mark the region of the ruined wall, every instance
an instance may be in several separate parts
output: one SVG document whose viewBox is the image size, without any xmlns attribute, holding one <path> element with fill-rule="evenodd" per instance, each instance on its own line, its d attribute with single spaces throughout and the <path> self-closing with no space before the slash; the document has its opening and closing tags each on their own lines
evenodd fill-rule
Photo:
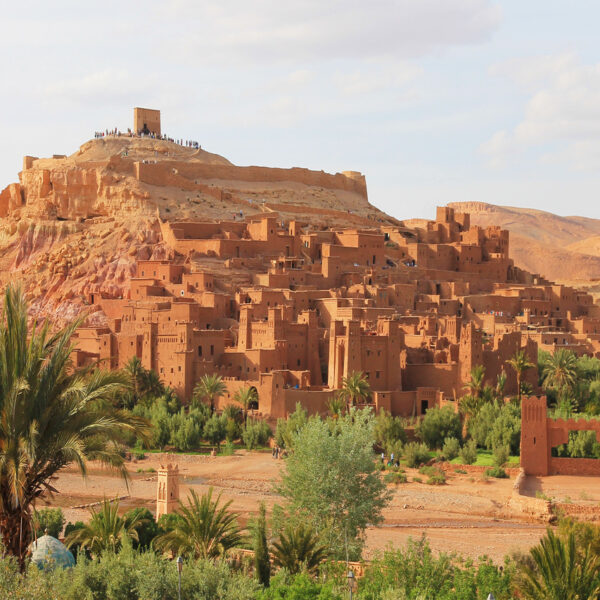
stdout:
<svg viewBox="0 0 600 600">
<path fill-rule="evenodd" d="M 241 167 L 230 165 L 222 165 L 169 161 L 158 163 L 136 163 L 136 176 L 140 181 L 154 185 L 165 185 L 165 181 L 176 181 L 175 185 L 180 185 L 183 179 L 195 179 L 249 182 L 290 182 L 330 189 L 337 189 L 357 193 L 367 199 L 366 182 L 345 176 L 339 173 L 334 175 L 320 171 L 312 171 L 308 169 L 295 167 L 290 169 L 249 166 Z"/>
</svg>

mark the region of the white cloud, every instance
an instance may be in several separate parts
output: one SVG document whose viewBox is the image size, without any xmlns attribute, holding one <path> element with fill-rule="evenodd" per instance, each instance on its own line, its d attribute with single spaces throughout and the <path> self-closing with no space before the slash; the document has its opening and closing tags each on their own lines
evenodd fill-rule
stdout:
<svg viewBox="0 0 600 600">
<path fill-rule="evenodd" d="M 498 28 L 502 14 L 497 4 L 489 0 L 329 0 L 303 0 L 299 1 L 257 0 L 251 2 L 236 0 L 175 0 L 157 9 L 156 17 L 167 27 L 169 23 L 178 23 L 180 34 L 174 41 L 169 35 L 163 50 L 198 63 L 222 63 L 247 64 L 256 61 L 264 62 L 329 60 L 382 57 L 411 58 L 421 56 L 447 46 L 484 42 Z M 187 25 L 182 28 L 180 22 L 183 17 Z"/>
<path fill-rule="evenodd" d="M 41 93 L 45 99 L 53 99 L 63 102 L 82 103 L 86 102 L 120 104 L 124 102 L 128 102 L 131 97 L 145 95 L 155 87 L 153 77 L 147 77 L 141 78 L 133 76 L 125 69 L 109 68 L 80 76 L 53 81 L 41 87 Z"/>
<path fill-rule="evenodd" d="M 522 151 L 532 147 L 545 147 L 544 162 L 549 162 L 554 151 L 548 150 L 547 146 L 558 144 L 557 156 L 567 157 L 574 168 L 584 168 L 590 163 L 586 158 L 586 148 L 600 136 L 600 63 L 588 65 L 584 64 L 573 54 L 515 61 L 493 67 L 492 72 L 508 76 L 529 93 L 523 119 L 510 130 L 500 130 L 481 146 L 481 151 L 489 156 L 492 166 L 500 166 L 511 156 L 515 156 Z"/>
</svg>

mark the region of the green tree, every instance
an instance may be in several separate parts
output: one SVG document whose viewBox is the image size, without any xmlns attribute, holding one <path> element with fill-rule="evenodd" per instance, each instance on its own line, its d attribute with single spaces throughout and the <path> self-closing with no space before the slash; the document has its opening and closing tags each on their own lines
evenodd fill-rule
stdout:
<svg viewBox="0 0 600 600">
<path fill-rule="evenodd" d="M 138 507 L 126 512 L 123 516 L 126 528 L 130 527 L 135 523 L 140 524 L 136 527 L 137 535 L 137 540 L 132 539 L 132 544 L 134 549 L 139 548 L 145 550 L 150 549 L 153 539 L 158 536 L 160 531 L 157 523 L 153 515 L 148 508 Z"/>
<path fill-rule="evenodd" d="M 293 442 L 297 433 L 305 426 L 308 420 L 308 414 L 301 404 L 297 402 L 294 413 L 288 415 L 288 419 L 278 418 L 277 423 L 275 437 L 275 441 L 279 447 L 291 450 Z"/>
<path fill-rule="evenodd" d="M 347 377 L 343 377 L 342 382 L 342 387 L 339 392 L 339 397 L 343 399 L 346 403 L 347 409 L 352 406 L 358 403 L 364 403 L 369 397 L 371 393 L 370 385 L 364 374 L 360 371 L 350 373 Z"/>
<path fill-rule="evenodd" d="M 71 532 L 65 540 L 68 547 L 75 545 L 89 550 L 93 555 L 98 556 L 104 551 L 117 552 L 121 547 L 125 538 L 139 542 L 138 529 L 145 521 L 140 513 L 133 515 L 128 519 L 118 516 L 119 505 L 118 501 L 112 502 L 105 498 L 99 510 L 91 509 L 91 521 L 83 527 Z"/>
<path fill-rule="evenodd" d="M 485 371 L 485 367 L 482 365 L 477 365 L 472 368 L 469 382 L 463 387 L 470 393 L 468 394 L 476 398 L 480 398 L 484 387 Z"/>
<path fill-rule="evenodd" d="M 258 519 L 251 526 L 252 540 L 252 544 L 254 552 L 254 569 L 256 578 L 260 584 L 267 587 L 269 586 L 271 571 L 271 563 L 268 544 L 267 535 L 266 508 L 264 502 L 260 502 Z"/>
<path fill-rule="evenodd" d="M 85 474 L 87 460 L 96 459 L 119 470 L 123 477 L 127 477 L 124 461 L 117 445 L 131 433 L 140 436 L 148 435 L 147 421 L 115 408 L 111 401 L 114 396 L 126 389 L 127 382 L 121 373 L 83 370 L 73 367 L 70 358 L 73 348 L 70 339 L 82 320 L 76 320 L 68 326 L 53 333 L 49 323 L 28 325 L 27 303 L 20 289 L 8 285 L 5 293 L 0 326 L 0 531 L 6 552 L 15 556 L 23 569 L 32 532 L 31 513 L 34 501 L 48 492 L 56 491 L 51 483 L 57 472 L 72 462 Z"/>
<path fill-rule="evenodd" d="M 225 555 L 228 550 L 240 544 L 242 537 L 237 522 L 237 514 L 229 510 L 232 500 L 220 505 L 221 493 L 213 500 L 213 487 L 207 493 L 200 497 L 192 489 L 187 505 L 180 503 L 177 513 L 179 517 L 175 521 L 174 528 L 154 540 L 154 547 L 161 551 L 169 551 L 173 553 L 198 559 L 215 558 Z"/>
<path fill-rule="evenodd" d="M 506 361 L 508 365 L 512 367 L 516 374 L 517 386 L 517 395 L 519 402 L 521 399 L 522 383 L 524 372 L 536 366 L 531 362 L 529 360 L 524 350 L 518 350 L 512 358 Z"/>
<path fill-rule="evenodd" d="M 597 600 L 600 590 L 597 570 L 598 556 L 590 553 L 588 548 L 582 553 L 577 552 L 575 536 L 572 532 L 563 540 L 548 529 L 546 536 L 530 552 L 534 566 L 524 563 L 521 568 L 516 584 L 519 596 L 527 600 Z"/>
<path fill-rule="evenodd" d="M 213 414 L 211 418 L 206 423 L 204 427 L 204 436 L 211 444 L 215 444 L 217 447 L 217 452 L 220 451 L 220 444 L 225 440 L 227 431 L 227 419 L 226 417 Z"/>
<path fill-rule="evenodd" d="M 330 552 L 337 557 L 346 558 L 352 545 L 352 554 L 358 557 L 366 525 L 379 523 L 382 518 L 382 510 L 391 498 L 375 466 L 373 458 L 374 420 L 370 410 L 351 410 L 338 420 L 323 421 L 317 417 L 311 418 L 294 436 L 292 442 L 293 451 L 286 461 L 286 468 L 278 490 L 288 502 L 287 508 L 292 516 L 312 525 Z"/>
<path fill-rule="evenodd" d="M 320 565 L 327 557 L 327 549 L 319 540 L 318 536 L 312 528 L 304 524 L 298 524 L 297 526 L 289 525 L 280 534 L 279 539 L 273 543 L 273 561 L 275 566 L 286 569 L 289 573 L 294 574 L 303 571 L 314 574 L 318 569 Z"/>
<path fill-rule="evenodd" d="M 406 442 L 407 436 L 404 427 L 404 422 L 402 418 L 398 417 L 393 417 L 384 410 L 381 410 L 375 420 L 374 432 L 375 442 L 385 449 L 389 454 L 392 447 L 397 452 L 397 448 Z"/>
<path fill-rule="evenodd" d="M 249 407 L 254 403 L 258 403 L 258 396 L 257 391 L 255 387 L 246 387 L 238 388 L 234 395 L 234 400 L 238 402 L 242 407 L 243 411 L 244 427 L 248 426 L 247 425 L 247 419 Z"/>
<path fill-rule="evenodd" d="M 575 383 L 577 375 L 577 360 L 574 353 L 565 349 L 557 349 L 553 354 L 547 356 L 542 368 L 542 381 L 544 388 L 550 388 L 559 391 L 568 390 L 572 388 Z"/>
<path fill-rule="evenodd" d="M 214 374 L 204 374 L 196 385 L 193 391 L 192 401 L 193 405 L 203 402 L 208 403 L 212 413 L 214 413 L 215 407 L 215 401 L 226 393 L 227 389 L 225 384 L 221 376 Z"/>
<path fill-rule="evenodd" d="M 33 523 L 36 537 L 39 537 L 47 533 L 49 535 L 56 538 L 60 536 L 65 522 L 65 518 L 61 509 L 44 508 L 39 511 L 35 510 L 33 516 Z"/>
<path fill-rule="evenodd" d="M 443 446 L 444 440 L 448 437 L 453 437 L 459 440 L 463 437 L 461 436 L 462 428 L 460 417 L 450 406 L 440 408 L 435 408 L 429 409 L 423 418 L 417 429 L 417 434 L 430 449 L 439 449 Z"/>
</svg>

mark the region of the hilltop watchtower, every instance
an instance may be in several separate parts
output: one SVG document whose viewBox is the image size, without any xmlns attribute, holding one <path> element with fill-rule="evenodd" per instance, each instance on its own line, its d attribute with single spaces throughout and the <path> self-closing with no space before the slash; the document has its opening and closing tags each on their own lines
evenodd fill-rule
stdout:
<svg viewBox="0 0 600 600">
<path fill-rule="evenodd" d="M 150 109 L 135 107 L 134 110 L 134 124 L 133 129 L 134 133 L 139 134 L 143 133 L 147 135 L 152 134 L 159 136 L 161 135 L 161 123 L 160 110 Z"/>
<path fill-rule="evenodd" d="M 177 465 L 173 466 L 169 463 L 166 467 L 162 467 L 158 470 L 157 493 L 157 500 L 156 519 L 165 514 L 169 514 L 174 512 L 178 505 L 179 497 L 179 474 Z"/>
</svg>

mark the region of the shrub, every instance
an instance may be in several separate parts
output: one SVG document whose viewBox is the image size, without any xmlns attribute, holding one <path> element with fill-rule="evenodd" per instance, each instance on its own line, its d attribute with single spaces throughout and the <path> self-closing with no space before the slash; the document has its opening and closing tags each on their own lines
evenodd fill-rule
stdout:
<svg viewBox="0 0 600 600">
<path fill-rule="evenodd" d="M 249 450 L 266 445 L 272 436 L 272 432 L 267 422 L 262 420 L 251 423 L 248 423 L 242 435 L 242 438 L 247 449 Z"/>
<path fill-rule="evenodd" d="M 457 474 L 467 474 L 467 471 L 463 469 L 454 469 L 454 472 Z"/>
<path fill-rule="evenodd" d="M 290 414 L 287 419 L 279 418 L 277 422 L 275 437 L 276 444 L 281 448 L 291 449 L 294 437 L 307 422 L 308 420 L 308 414 L 301 404 L 297 403 L 294 413 Z"/>
<path fill-rule="evenodd" d="M 425 463 L 430 459 L 429 450 L 425 444 L 413 442 L 405 446 L 404 456 L 406 460 L 407 466 L 413 468 L 421 465 Z"/>
<path fill-rule="evenodd" d="M 443 471 L 439 469 L 435 469 L 433 473 L 430 474 L 428 480 L 425 482 L 430 485 L 442 485 L 446 484 L 446 477 Z"/>
<path fill-rule="evenodd" d="M 446 438 L 453 437 L 460 440 L 462 427 L 460 417 L 450 406 L 442 408 L 433 408 L 428 410 L 417 429 L 417 433 L 421 440 L 431 449 L 438 449 L 442 447 Z"/>
<path fill-rule="evenodd" d="M 416 476 L 412 478 L 412 481 L 418 483 L 422 483 L 422 481 L 423 481 L 421 477 Z"/>
<path fill-rule="evenodd" d="M 242 428 L 240 424 L 237 420 L 232 419 L 231 417 L 227 417 L 226 433 L 225 436 L 228 443 L 231 443 L 242 436 Z"/>
<path fill-rule="evenodd" d="M 495 447 L 493 451 L 493 462 L 495 467 L 502 467 L 508 462 L 509 458 L 509 450 L 508 446 L 498 445 L 500 446 Z"/>
<path fill-rule="evenodd" d="M 399 449 L 406 441 L 406 433 L 404 429 L 404 421 L 399 417 L 393 417 L 388 413 L 383 410 L 377 415 L 375 422 L 374 435 L 376 443 L 386 450 L 389 456 L 392 452 L 397 453 Z"/>
<path fill-rule="evenodd" d="M 505 470 L 501 467 L 500 466 L 496 466 L 496 467 L 486 469 L 484 473 L 487 476 L 497 478 L 507 478 L 509 477 Z"/>
<path fill-rule="evenodd" d="M 458 439 L 452 437 L 448 437 L 444 440 L 444 444 L 442 448 L 442 455 L 446 461 L 451 461 L 459 455 L 460 447 L 460 443 Z"/>
<path fill-rule="evenodd" d="M 33 524 L 37 538 L 43 535 L 47 532 L 49 536 L 58 538 L 64 526 L 65 520 L 62 510 L 59 508 L 54 509 L 48 508 L 44 508 L 39 511 L 35 510 L 33 517 Z"/>
<path fill-rule="evenodd" d="M 470 465 L 476 462 L 477 458 L 477 449 L 476 444 L 474 440 L 470 440 L 470 441 L 466 443 L 460 451 L 459 454 L 460 459 L 464 465 L 465 464 Z"/>
<path fill-rule="evenodd" d="M 397 485 L 398 484 L 407 482 L 407 478 L 405 474 L 401 472 L 390 472 L 385 475 L 383 479 L 386 484 L 393 484 Z"/>
</svg>

